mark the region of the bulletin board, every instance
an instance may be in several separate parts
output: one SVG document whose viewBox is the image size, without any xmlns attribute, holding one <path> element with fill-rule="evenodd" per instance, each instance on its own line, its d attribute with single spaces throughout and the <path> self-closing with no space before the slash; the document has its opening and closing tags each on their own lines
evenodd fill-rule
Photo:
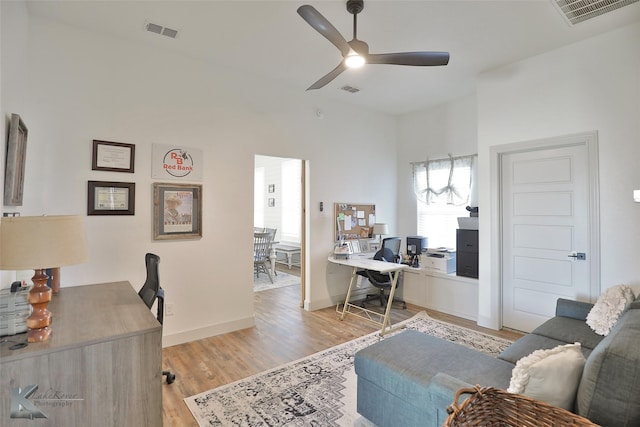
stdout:
<svg viewBox="0 0 640 427">
<path fill-rule="evenodd" d="M 375 209 L 375 205 L 371 204 L 335 203 L 334 206 L 335 232 L 335 240 L 348 240 L 370 238 L 376 220 Z"/>
</svg>

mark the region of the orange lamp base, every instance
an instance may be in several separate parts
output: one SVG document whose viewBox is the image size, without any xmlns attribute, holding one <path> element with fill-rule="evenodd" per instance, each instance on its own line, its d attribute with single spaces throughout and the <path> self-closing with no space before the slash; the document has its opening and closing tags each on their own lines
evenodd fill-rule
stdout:
<svg viewBox="0 0 640 427">
<path fill-rule="evenodd" d="M 29 292 L 28 300 L 33 309 L 33 311 L 27 319 L 26 323 L 28 328 L 27 341 L 32 343 L 45 341 L 49 339 L 51 334 L 51 329 L 49 326 L 51 323 L 51 313 L 47 308 L 52 296 L 52 290 L 46 285 L 48 278 L 43 269 L 36 269 L 32 280 L 34 284 L 33 288 Z"/>
</svg>

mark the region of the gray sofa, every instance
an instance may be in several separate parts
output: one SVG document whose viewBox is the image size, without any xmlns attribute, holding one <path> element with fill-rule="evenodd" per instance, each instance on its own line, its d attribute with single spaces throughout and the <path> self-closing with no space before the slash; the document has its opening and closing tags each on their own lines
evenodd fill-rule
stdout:
<svg viewBox="0 0 640 427">
<path fill-rule="evenodd" d="M 640 426 L 640 301 L 634 302 L 629 310 L 625 311 L 607 337 L 595 334 L 584 320 L 593 305 L 559 298 L 556 309 L 556 315 L 529 334 L 516 341 L 496 358 L 445 340 L 411 330 L 404 331 L 359 351 L 355 356 L 355 369 L 357 376 L 357 411 L 369 422 L 381 427 L 441 426 L 448 415 L 445 408 L 452 403 L 456 391 L 462 387 L 470 387 L 477 384 L 505 389 L 509 387 L 512 371 L 517 361 L 537 349 L 548 349 L 568 343 L 580 342 L 586 362 L 578 388 L 574 412 L 604 427 Z"/>
</svg>

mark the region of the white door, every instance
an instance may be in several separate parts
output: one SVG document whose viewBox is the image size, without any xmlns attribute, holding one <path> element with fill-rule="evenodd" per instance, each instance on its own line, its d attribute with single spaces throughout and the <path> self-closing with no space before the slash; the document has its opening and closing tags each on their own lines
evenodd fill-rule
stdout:
<svg viewBox="0 0 640 427">
<path fill-rule="evenodd" d="M 560 297 L 579 300 L 592 300 L 591 277 L 590 229 L 589 173 L 588 152 L 584 144 L 503 154 L 501 167 L 502 209 L 503 326 L 529 332 L 555 314 L 556 300 Z"/>
</svg>

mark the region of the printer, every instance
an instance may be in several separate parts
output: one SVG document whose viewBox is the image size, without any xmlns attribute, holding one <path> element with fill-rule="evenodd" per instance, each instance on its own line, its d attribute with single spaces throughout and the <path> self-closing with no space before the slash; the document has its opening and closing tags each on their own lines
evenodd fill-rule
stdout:
<svg viewBox="0 0 640 427">
<path fill-rule="evenodd" d="M 421 267 L 425 269 L 436 271 L 447 274 L 454 273 L 456 270 L 456 252 L 447 248 L 427 248 L 426 252 L 422 257 Z"/>
</svg>

